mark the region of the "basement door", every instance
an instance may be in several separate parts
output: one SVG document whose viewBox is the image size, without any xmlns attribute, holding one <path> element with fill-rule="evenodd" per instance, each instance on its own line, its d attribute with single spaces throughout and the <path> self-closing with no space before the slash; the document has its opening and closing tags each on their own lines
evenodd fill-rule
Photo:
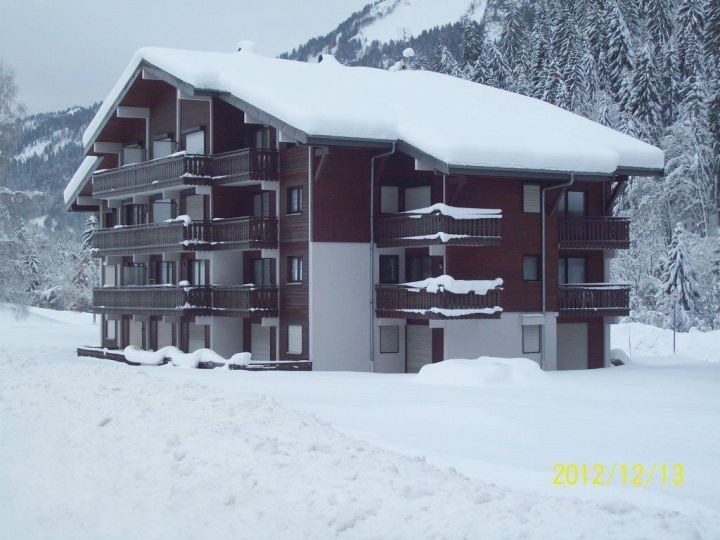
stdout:
<svg viewBox="0 0 720 540">
<path fill-rule="evenodd" d="M 557 370 L 567 370 L 588 369 L 588 327 L 587 323 L 559 323 L 557 326 Z"/>
<path fill-rule="evenodd" d="M 270 327 L 264 327 L 260 324 L 251 324 L 251 356 L 253 361 L 270 361 L 270 343 L 271 331 Z"/>
<path fill-rule="evenodd" d="M 418 373 L 423 365 L 432 363 L 432 330 L 429 326 L 411 325 L 406 325 L 406 373 Z"/>
</svg>

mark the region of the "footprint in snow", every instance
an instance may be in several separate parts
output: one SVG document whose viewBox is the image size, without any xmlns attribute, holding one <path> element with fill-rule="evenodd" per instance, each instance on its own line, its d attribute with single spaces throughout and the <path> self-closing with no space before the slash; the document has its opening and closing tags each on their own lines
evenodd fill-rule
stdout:
<svg viewBox="0 0 720 540">
<path fill-rule="evenodd" d="M 98 427 L 103 427 L 112 421 L 112 417 L 105 417 L 98 425 Z"/>
</svg>

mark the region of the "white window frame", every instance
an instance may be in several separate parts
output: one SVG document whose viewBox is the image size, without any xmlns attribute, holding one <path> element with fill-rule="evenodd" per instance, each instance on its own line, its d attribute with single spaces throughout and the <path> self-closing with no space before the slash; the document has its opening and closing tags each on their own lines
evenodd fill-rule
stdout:
<svg viewBox="0 0 720 540">
<path fill-rule="evenodd" d="M 522 325 L 522 354 L 539 354 L 542 350 L 542 325 Z M 528 341 L 532 338 L 532 342 Z M 531 335 L 535 333 L 536 331 L 536 335 Z"/>
<path fill-rule="evenodd" d="M 379 331 L 380 341 L 379 345 L 381 354 L 396 354 L 400 352 L 400 347 L 399 326 L 380 326 Z"/>
<path fill-rule="evenodd" d="M 396 186 L 381 186 L 381 214 L 396 214 L 399 210 L 399 188 Z"/>
<path fill-rule="evenodd" d="M 540 213 L 541 199 L 541 195 L 540 186 L 537 184 L 523 184 L 523 213 Z"/>
</svg>

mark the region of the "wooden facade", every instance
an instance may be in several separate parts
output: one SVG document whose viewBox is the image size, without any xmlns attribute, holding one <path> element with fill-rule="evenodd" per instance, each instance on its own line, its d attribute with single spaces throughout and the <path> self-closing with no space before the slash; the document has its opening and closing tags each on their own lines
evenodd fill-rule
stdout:
<svg viewBox="0 0 720 540">
<path fill-rule="evenodd" d="M 147 119 L 111 116 L 97 140 L 104 157 L 100 170 L 93 174 L 91 196 L 99 201 L 103 227 L 92 236 L 94 254 L 103 259 L 104 283 L 94 292 L 94 307 L 109 321 L 122 321 L 115 330 L 117 347 L 132 342 L 133 321 L 142 321 L 155 335 L 142 343 L 157 346 L 160 325 L 172 325 L 172 343 L 186 345 L 203 337 L 186 324 L 214 317 L 242 318 L 242 348 L 255 349 L 251 335 L 268 327 L 269 355 L 273 360 L 311 360 L 311 243 L 373 245 L 369 252 L 394 253 L 406 271 L 392 283 L 376 283 L 366 291 L 378 319 L 405 319 L 407 324 L 473 319 L 499 319 L 504 314 L 558 313 L 558 322 L 587 322 L 592 346 L 603 348 L 603 318 L 627 315 L 629 302 L 628 287 L 605 285 L 605 251 L 630 247 L 630 222 L 609 216 L 610 181 L 579 181 L 567 188 L 560 182 L 526 177 L 447 175 L 418 169 L 417 161 L 401 151 L 375 159 L 374 185 L 370 185 L 372 160 L 388 150 L 342 143 L 319 146 L 285 142 L 271 126 L 246 123 L 246 113 L 217 96 L 187 99 L 165 81 L 137 79 L 119 105 L 150 110 Z M 400 285 L 409 278 L 410 260 L 419 258 L 427 262 L 430 276 L 448 274 L 458 280 L 504 280 L 503 287 L 485 295 L 419 292 Z M 412 190 L 425 188 L 429 204 L 501 210 L 500 218 L 458 219 L 438 213 L 417 213 L 410 203 Z M 584 260 L 584 283 L 561 283 L 561 259 Z M 172 285 L 142 284 L 142 264 L 173 273 Z M 524 203 L 524 191 L 528 185 L 547 190 L 544 208 L 529 212 Z M 145 161 L 123 165 L 123 152 L 105 151 L 128 146 L 145 149 Z M 168 222 L 146 218 L 164 203 L 187 219 Z M 432 360 L 444 359 L 444 328 L 432 327 Z M 571 191 L 584 201 L 582 214 L 568 214 L 566 193 Z M 185 153 L 190 133 L 203 132 L 202 153 Z M 527 257 L 543 262 L 538 275 L 529 280 L 524 267 Z M 397 195 L 393 212 L 381 203 L 383 188 L 392 188 Z M 153 156 L 155 141 L 171 142 L 173 153 L 164 157 Z M 291 350 L 290 328 L 301 327 L 301 350 Z M 589 355 L 591 367 L 601 365 L 596 348 Z M 103 344 L 110 343 L 111 330 L 103 329 Z M 127 223 L 144 215 L 141 223 Z"/>
</svg>

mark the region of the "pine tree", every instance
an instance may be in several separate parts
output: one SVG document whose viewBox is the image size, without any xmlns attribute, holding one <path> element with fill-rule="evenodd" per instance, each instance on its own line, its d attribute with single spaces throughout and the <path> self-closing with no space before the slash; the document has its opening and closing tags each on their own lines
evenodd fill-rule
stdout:
<svg viewBox="0 0 720 540">
<path fill-rule="evenodd" d="M 720 70 L 720 3 L 716 0 L 707 0 L 705 10 L 705 48 L 709 55 L 715 71 Z"/>
<path fill-rule="evenodd" d="M 632 88 L 626 108 L 627 112 L 633 116 L 638 126 L 638 135 L 649 142 L 656 143 L 659 139 L 662 126 L 662 115 L 659 85 L 656 79 L 657 74 L 653 59 L 653 55 L 648 44 L 640 53 L 632 78 Z"/>
<path fill-rule="evenodd" d="M 669 0 L 645 0 L 645 9 L 648 26 L 648 30 L 652 38 L 657 50 L 662 50 L 670 41 L 672 36 L 674 4 Z"/>
<path fill-rule="evenodd" d="M 668 251 L 665 269 L 662 278 L 664 295 L 676 295 L 678 302 L 686 312 L 694 311 L 696 303 L 699 299 L 697 275 L 694 270 L 690 259 L 687 233 L 684 224 L 681 222 L 676 225 Z"/>
<path fill-rule="evenodd" d="M 462 32 L 462 61 L 463 67 L 467 69 L 475 64 L 484 46 L 485 38 L 485 32 L 484 25 L 476 21 L 466 17 L 463 21 Z"/>
<path fill-rule="evenodd" d="M 21 220 L 16 236 L 16 241 L 20 255 L 17 262 L 19 270 L 23 278 L 25 290 L 35 302 L 40 293 L 41 287 L 41 280 L 40 261 L 36 245 L 36 238 L 28 228 L 23 220 Z"/>
<path fill-rule="evenodd" d="M 680 73 L 683 79 L 687 77 L 691 69 L 693 69 L 693 62 L 697 59 L 698 47 L 702 51 L 704 38 L 704 19 L 703 6 L 700 0 L 681 0 L 678 7 L 677 23 L 678 33 L 677 35 L 679 66 Z"/>
<path fill-rule="evenodd" d="M 626 24 L 618 6 L 616 0 L 609 0 L 607 17 L 608 35 L 608 39 L 606 55 L 608 74 L 609 89 L 611 93 L 616 100 L 620 99 L 623 81 L 627 71 L 631 70 L 633 66 L 631 57 L 630 38 Z"/>
<path fill-rule="evenodd" d="M 433 71 L 453 76 L 459 76 L 460 72 L 460 66 L 450 50 L 445 45 L 441 44 L 437 48 L 432 68 Z"/>
<path fill-rule="evenodd" d="M 520 61 L 524 47 L 525 39 L 524 41 L 525 30 L 519 6 L 517 5 L 511 5 L 505 18 L 499 44 L 499 49 L 505 61 L 512 71 L 516 63 Z"/>
</svg>

